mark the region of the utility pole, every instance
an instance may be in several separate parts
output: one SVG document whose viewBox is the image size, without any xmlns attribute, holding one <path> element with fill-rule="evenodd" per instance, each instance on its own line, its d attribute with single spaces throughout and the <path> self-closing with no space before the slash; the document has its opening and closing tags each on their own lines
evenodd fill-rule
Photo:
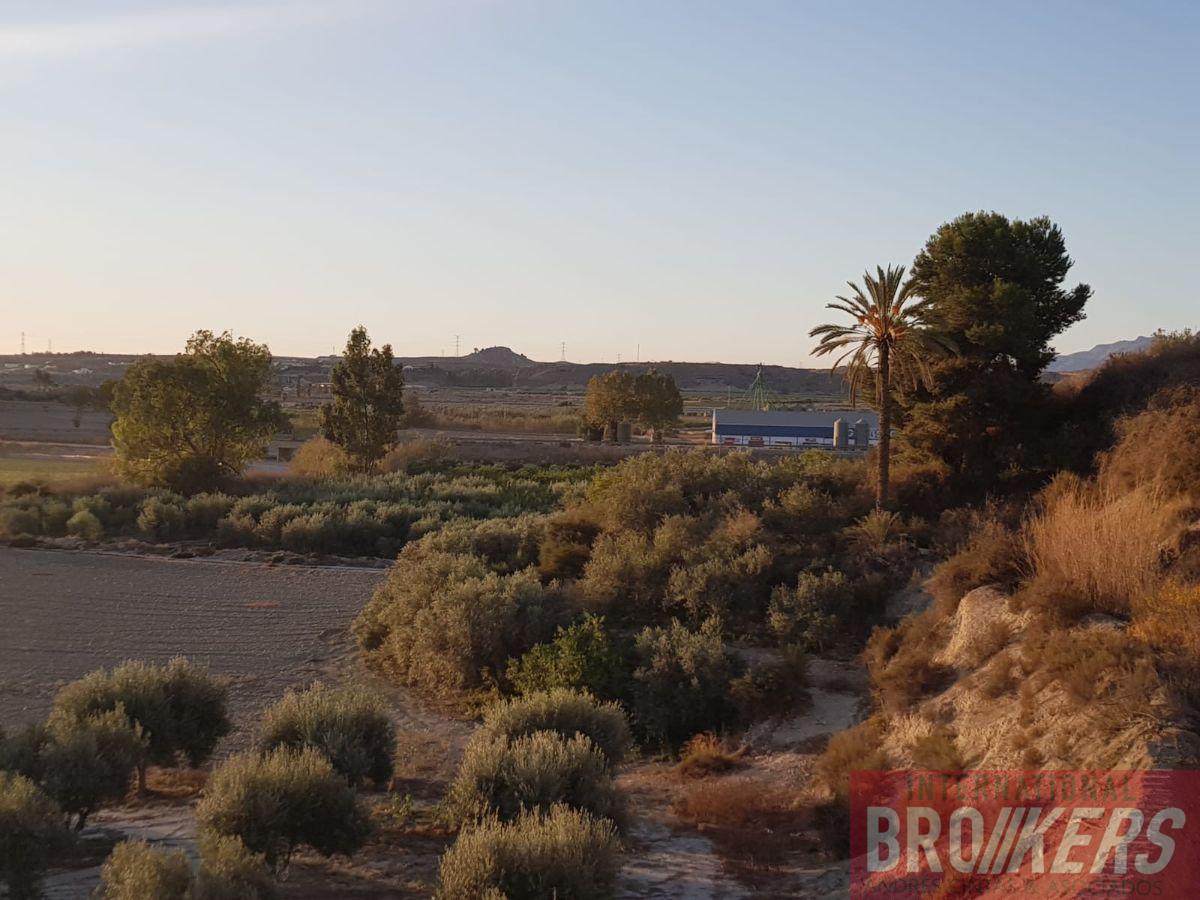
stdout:
<svg viewBox="0 0 1200 900">
<path fill-rule="evenodd" d="M 455 355 L 456 357 L 460 356 L 460 336 L 456 334 L 455 337 Z"/>
<path fill-rule="evenodd" d="M 560 361 L 565 361 L 565 353 L 566 341 L 561 342 L 561 352 Z"/>
<path fill-rule="evenodd" d="M 639 364 L 640 362 L 640 343 L 637 344 L 636 355 L 636 360 Z"/>
<path fill-rule="evenodd" d="M 621 361 L 621 355 L 619 352 L 617 355 L 617 364 L 620 365 Z"/>
<path fill-rule="evenodd" d="M 20 337 L 20 349 L 21 355 L 25 355 L 26 350 L 25 339 L 25 332 L 22 331 Z"/>
</svg>

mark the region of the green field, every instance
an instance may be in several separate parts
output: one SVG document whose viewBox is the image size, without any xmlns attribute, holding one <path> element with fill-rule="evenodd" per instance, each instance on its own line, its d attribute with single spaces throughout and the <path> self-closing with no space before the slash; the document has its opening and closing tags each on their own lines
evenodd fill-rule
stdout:
<svg viewBox="0 0 1200 900">
<path fill-rule="evenodd" d="M 22 481 L 52 483 L 103 475 L 106 469 L 104 462 L 95 458 L 79 459 L 47 458 L 0 458 L 0 486 L 7 486 Z"/>
</svg>

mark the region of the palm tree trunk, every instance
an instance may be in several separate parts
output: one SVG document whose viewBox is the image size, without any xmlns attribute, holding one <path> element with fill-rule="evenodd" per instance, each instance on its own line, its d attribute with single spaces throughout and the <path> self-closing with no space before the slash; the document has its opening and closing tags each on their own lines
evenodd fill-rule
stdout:
<svg viewBox="0 0 1200 900">
<path fill-rule="evenodd" d="M 887 504 L 889 492 L 890 460 L 890 435 L 892 398 L 890 390 L 890 368 L 889 347 L 885 342 L 879 349 L 880 404 L 878 459 L 878 483 L 876 501 L 876 508 L 882 510 Z"/>
</svg>

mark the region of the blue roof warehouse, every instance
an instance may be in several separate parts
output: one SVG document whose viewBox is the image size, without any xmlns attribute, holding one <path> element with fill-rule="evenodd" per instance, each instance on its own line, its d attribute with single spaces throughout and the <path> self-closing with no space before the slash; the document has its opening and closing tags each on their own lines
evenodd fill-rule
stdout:
<svg viewBox="0 0 1200 900">
<path fill-rule="evenodd" d="M 868 411 L 758 411 L 727 409 L 715 409 L 712 420 L 712 444 L 730 446 L 785 447 L 821 447 L 864 450 L 876 443 L 878 436 L 878 415 Z"/>
</svg>

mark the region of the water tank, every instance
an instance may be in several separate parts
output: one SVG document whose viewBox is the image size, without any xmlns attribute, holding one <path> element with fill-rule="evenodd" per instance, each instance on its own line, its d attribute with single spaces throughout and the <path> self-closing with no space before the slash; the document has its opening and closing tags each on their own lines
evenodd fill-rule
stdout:
<svg viewBox="0 0 1200 900">
<path fill-rule="evenodd" d="M 833 445 L 835 449 L 846 449 L 848 445 L 847 423 L 840 417 L 833 421 Z"/>
<path fill-rule="evenodd" d="M 860 450 L 867 450 L 869 447 L 869 438 L 870 428 L 869 423 L 863 419 L 859 419 L 854 423 L 853 430 L 853 440 L 854 448 Z"/>
</svg>

